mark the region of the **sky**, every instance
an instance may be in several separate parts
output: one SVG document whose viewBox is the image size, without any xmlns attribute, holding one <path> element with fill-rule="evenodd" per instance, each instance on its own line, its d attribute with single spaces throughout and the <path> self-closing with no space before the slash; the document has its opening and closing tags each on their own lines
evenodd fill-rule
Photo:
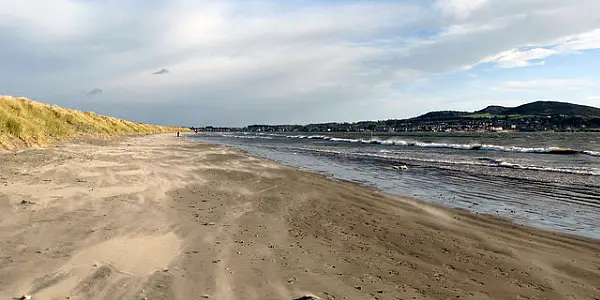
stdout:
<svg viewBox="0 0 600 300">
<path fill-rule="evenodd" d="M 303 124 L 317 122 L 375 120 L 412 117 L 433 110 L 478 110 L 490 105 L 514 106 L 537 100 L 565 101 L 600 107 L 600 0 L 389 0 L 371 1 L 343 0 L 243 0 L 239 1 L 213 0 L 102 0 L 0 0 L 0 95 L 24 96 L 42 102 L 150 123 L 192 126 L 240 126 L 254 124 Z"/>
</svg>

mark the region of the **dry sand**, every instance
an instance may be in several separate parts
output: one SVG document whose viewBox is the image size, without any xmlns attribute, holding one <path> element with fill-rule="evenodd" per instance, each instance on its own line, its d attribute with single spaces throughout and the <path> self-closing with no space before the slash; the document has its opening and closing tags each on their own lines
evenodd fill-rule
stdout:
<svg viewBox="0 0 600 300">
<path fill-rule="evenodd" d="M 230 148 L 193 142 L 167 135 L 157 135 L 106 141 L 82 141 L 44 150 L 29 150 L 14 154 L 0 154 L 0 300 L 32 294 L 34 299 L 295 299 L 307 294 L 313 294 L 323 299 L 600 299 L 600 241 L 518 226 L 501 219 L 432 206 L 412 199 L 386 195 L 375 190 L 255 158 Z"/>
</svg>

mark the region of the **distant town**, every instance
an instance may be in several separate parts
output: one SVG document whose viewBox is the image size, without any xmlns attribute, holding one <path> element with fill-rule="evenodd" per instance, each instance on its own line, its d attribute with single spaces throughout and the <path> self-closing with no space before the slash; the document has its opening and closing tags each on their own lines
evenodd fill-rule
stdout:
<svg viewBox="0 0 600 300">
<path fill-rule="evenodd" d="M 512 131 L 531 132 L 544 131 L 567 132 L 600 132 L 600 109 L 591 107 L 562 102 L 546 101 L 539 101 L 512 108 L 497 106 L 491 106 L 479 111 L 473 112 L 446 111 L 432 112 L 414 118 L 396 120 L 366 121 L 351 123 L 325 123 L 302 125 L 252 125 L 244 127 L 190 127 L 197 132 L 379 132 L 383 133 L 404 132 L 495 132 Z"/>
</svg>

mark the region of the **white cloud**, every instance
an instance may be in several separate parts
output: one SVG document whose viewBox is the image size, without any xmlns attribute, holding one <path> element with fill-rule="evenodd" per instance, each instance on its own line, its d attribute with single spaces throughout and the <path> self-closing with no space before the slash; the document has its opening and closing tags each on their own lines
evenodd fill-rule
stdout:
<svg viewBox="0 0 600 300">
<path fill-rule="evenodd" d="M 437 7 L 441 10 L 443 14 L 454 17 L 459 19 L 463 19 L 467 17 L 485 6 L 491 1 L 487 0 L 438 0 L 436 3 Z"/>
<path fill-rule="evenodd" d="M 546 93 L 560 91 L 579 90 L 592 85 L 592 81 L 588 79 L 578 78 L 549 78 L 545 79 L 515 81 L 517 80 L 507 81 L 498 86 L 492 87 L 492 89 L 499 90 L 541 93 Z"/>
<path fill-rule="evenodd" d="M 600 29 L 596 29 L 591 31 L 576 35 L 565 38 L 557 43 L 556 51 L 561 52 L 581 51 L 586 50 L 600 49 Z"/>
<path fill-rule="evenodd" d="M 7 26 L 12 29 L 18 30 L 26 38 L 63 40 L 74 37 L 84 32 L 88 25 L 90 17 L 92 13 L 84 2 L 67 0 L 40 1 L 30 0 L 21 0 L 17 1 L 5 0 L 0 0 L 0 27 Z"/>
<path fill-rule="evenodd" d="M 523 67 L 544 64 L 544 61 L 537 61 L 554 55 L 574 53 L 574 52 L 587 50 L 600 49 L 600 29 L 596 29 L 583 33 L 562 38 L 547 44 L 535 45 L 539 48 L 519 50 L 515 49 L 497 54 L 481 61 L 481 63 L 491 62 L 502 68 L 506 68 Z"/>
<path fill-rule="evenodd" d="M 522 67 L 534 65 L 543 65 L 545 61 L 531 62 L 536 60 L 540 60 L 555 54 L 558 53 L 556 50 L 541 48 L 533 48 L 535 49 L 523 50 L 512 50 L 501 53 L 493 57 L 487 58 L 481 61 L 484 62 L 494 62 L 498 66 L 503 68 L 507 68 Z"/>
<path fill-rule="evenodd" d="M 476 24 L 478 23 L 472 24 L 467 23 L 465 24 L 459 24 L 451 25 L 443 29 L 441 33 L 438 36 L 438 38 L 444 37 L 455 36 L 467 36 L 471 34 L 479 33 L 501 29 L 507 25 L 500 22 L 495 24 L 487 23 L 489 24 Z"/>
</svg>

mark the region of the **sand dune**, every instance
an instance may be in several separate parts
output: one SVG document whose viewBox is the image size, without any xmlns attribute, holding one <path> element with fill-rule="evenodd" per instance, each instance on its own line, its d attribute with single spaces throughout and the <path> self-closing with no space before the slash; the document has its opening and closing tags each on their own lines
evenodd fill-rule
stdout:
<svg viewBox="0 0 600 300">
<path fill-rule="evenodd" d="M 189 129 L 138 123 L 117 118 L 98 115 L 92 112 L 83 112 L 37 102 L 26 98 L 6 96 L 0 95 L 0 150 L 5 149 L 46 146 L 54 141 L 71 139 L 84 136 L 105 137 L 132 134 L 160 133 L 182 131 L 189 131 Z"/>
<path fill-rule="evenodd" d="M 225 147 L 197 143 L 166 134 L 104 141 L 83 141 L 65 144 L 49 149 L 0 154 L 0 300 L 30 294 L 36 299 L 296 299 L 309 294 L 325 299 L 600 299 L 600 241 L 518 226 L 500 219 L 432 206 L 412 199 L 390 196 L 377 191 L 252 157 Z"/>
</svg>

